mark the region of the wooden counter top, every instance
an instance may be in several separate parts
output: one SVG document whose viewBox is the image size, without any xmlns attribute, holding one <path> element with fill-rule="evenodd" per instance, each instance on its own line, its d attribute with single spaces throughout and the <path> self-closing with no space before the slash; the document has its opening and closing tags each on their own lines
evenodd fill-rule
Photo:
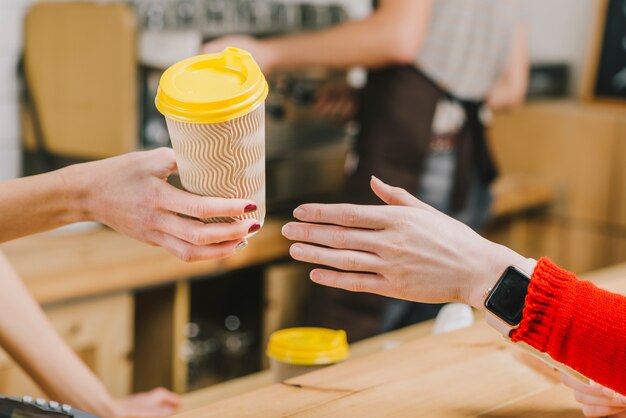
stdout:
<svg viewBox="0 0 626 418">
<path fill-rule="evenodd" d="M 0 250 L 6 254 L 38 302 L 45 304 L 125 290 L 152 286 L 196 276 L 205 275 L 262 263 L 285 257 L 288 253 L 289 242 L 281 236 L 280 229 L 285 222 L 269 218 L 260 232 L 250 239 L 248 248 L 234 256 L 223 260 L 188 263 L 181 261 L 163 249 L 145 244 L 106 228 L 87 232 L 62 235 L 41 234 L 20 239 L 0 245 Z"/>
<path fill-rule="evenodd" d="M 492 218 L 501 218 L 522 213 L 534 209 L 548 206 L 554 201 L 555 191 L 553 184 L 536 176 L 517 174 L 511 174 L 499 177 L 492 186 L 493 200 L 491 211 Z"/>
<path fill-rule="evenodd" d="M 332 367 L 224 400 L 177 415 L 176 418 L 233 417 L 309 417 L 332 416 L 359 417 L 381 416 L 404 417 L 529 417 L 580 418 L 582 414 L 570 391 L 551 376 L 534 370 L 521 361 L 518 350 L 481 321 L 473 327 L 445 335 L 429 336 L 401 344 L 396 348 L 353 359 Z M 619 293 L 626 293 L 626 263 L 584 276 L 607 289 Z"/>
</svg>

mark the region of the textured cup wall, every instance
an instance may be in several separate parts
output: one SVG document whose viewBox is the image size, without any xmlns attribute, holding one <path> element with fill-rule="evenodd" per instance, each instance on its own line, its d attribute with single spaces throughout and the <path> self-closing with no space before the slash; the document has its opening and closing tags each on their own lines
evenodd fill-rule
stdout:
<svg viewBox="0 0 626 418">
<path fill-rule="evenodd" d="M 182 122 L 166 118 L 169 132 L 175 152 L 179 173 L 183 187 L 193 193 L 206 196 L 252 199 L 259 207 L 256 212 L 235 218 L 211 218 L 203 220 L 208 223 L 231 222 L 237 219 L 258 219 L 262 225 L 265 215 L 265 131 L 264 106 L 262 105 L 253 111 L 241 117 L 225 122 L 210 124 L 196 124 Z"/>
</svg>

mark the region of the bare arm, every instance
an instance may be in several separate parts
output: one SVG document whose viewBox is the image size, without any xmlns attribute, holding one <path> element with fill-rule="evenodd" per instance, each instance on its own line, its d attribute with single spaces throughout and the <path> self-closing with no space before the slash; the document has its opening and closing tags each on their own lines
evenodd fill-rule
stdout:
<svg viewBox="0 0 626 418">
<path fill-rule="evenodd" d="M 524 101 L 528 83 L 529 64 L 528 47 L 528 28 L 526 24 L 518 24 L 514 31 L 513 38 L 505 66 L 500 76 L 493 86 L 487 97 L 487 102 L 490 108 L 495 110 L 512 108 L 521 105 Z"/>
<path fill-rule="evenodd" d="M 0 242 L 6 241 L 50 229 L 82 220 L 86 218 L 79 207 L 80 194 L 76 187 L 68 185 L 62 170 L 50 173 L 8 181 L 0 182 L 0 214 Z"/>
<path fill-rule="evenodd" d="M 413 63 L 428 31 L 428 25 L 432 10 L 433 0 L 383 0 L 377 10 L 370 16 L 363 20 L 346 23 L 330 29 L 309 33 L 273 38 L 261 41 L 243 37 L 226 37 L 205 45 L 205 52 L 215 52 L 221 50 L 226 46 L 236 46 L 249 50 L 265 71 L 276 69 L 297 69 L 311 67 L 346 68 L 357 65 L 369 67 L 377 67 L 389 64 L 398 64 Z"/>
<path fill-rule="evenodd" d="M 2 290 L 0 294 L 0 344 L 9 354 L 39 385 L 43 390 L 53 398 L 63 402 L 67 402 L 79 408 L 108 417 L 115 415 L 112 398 L 102 384 L 66 345 L 52 327 L 40 307 L 33 299 L 5 257 L 0 252 L 0 282 Z"/>
<path fill-rule="evenodd" d="M 0 251 L 0 331 L 0 345 L 51 398 L 104 417 L 123 418 L 141 417 L 146 418 L 156 418 L 168 416 L 174 413 L 179 403 L 178 396 L 161 388 L 123 398 L 113 398 L 98 379 L 66 344 L 53 328 L 41 308 L 32 297 L 4 255 Z"/>
</svg>

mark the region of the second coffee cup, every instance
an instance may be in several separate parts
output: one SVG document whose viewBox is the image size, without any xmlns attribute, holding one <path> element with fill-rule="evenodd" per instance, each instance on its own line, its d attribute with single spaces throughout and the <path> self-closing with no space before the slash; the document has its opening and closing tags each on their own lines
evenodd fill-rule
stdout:
<svg viewBox="0 0 626 418">
<path fill-rule="evenodd" d="M 183 187 L 188 191 L 203 196 L 250 199 L 256 203 L 258 211 L 235 218 L 208 218 L 205 222 L 232 222 L 239 219 L 256 219 L 263 225 L 265 214 L 265 133 L 264 102 L 268 93 L 268 85 L 260 69 L 248 52 L 235 48 L 227 48 L 219 53 L 202 55 L 186 59 L 168 68 L 161 78 L 155 102 L 157 109 L 165 116 Z"/>
</svg>

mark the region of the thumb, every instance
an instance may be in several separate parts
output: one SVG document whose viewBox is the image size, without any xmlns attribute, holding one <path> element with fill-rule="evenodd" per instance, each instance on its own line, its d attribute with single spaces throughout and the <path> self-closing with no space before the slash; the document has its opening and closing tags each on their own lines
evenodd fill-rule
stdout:
<svg viewBox="0 0 626 418">
<path fill-rule="evenodd" d="M 384 202 L 389 205 L 413 207 L 428 210 L 432 212 L 437 211 L 430 206 L 422 202 L 402 188 L 390 186 L 374 176 L 373 175 L 370 184 L 370 185 L 374 193 Z"/>
<path fill-rule="evenodd" d="M 153 175 L 165 180 L 174 172 L 177 171 L 177 165 L 174 150 L 167 147 L 163 147 L 146 152 L 150 159 L 153 165 Z"/>
</svg>

